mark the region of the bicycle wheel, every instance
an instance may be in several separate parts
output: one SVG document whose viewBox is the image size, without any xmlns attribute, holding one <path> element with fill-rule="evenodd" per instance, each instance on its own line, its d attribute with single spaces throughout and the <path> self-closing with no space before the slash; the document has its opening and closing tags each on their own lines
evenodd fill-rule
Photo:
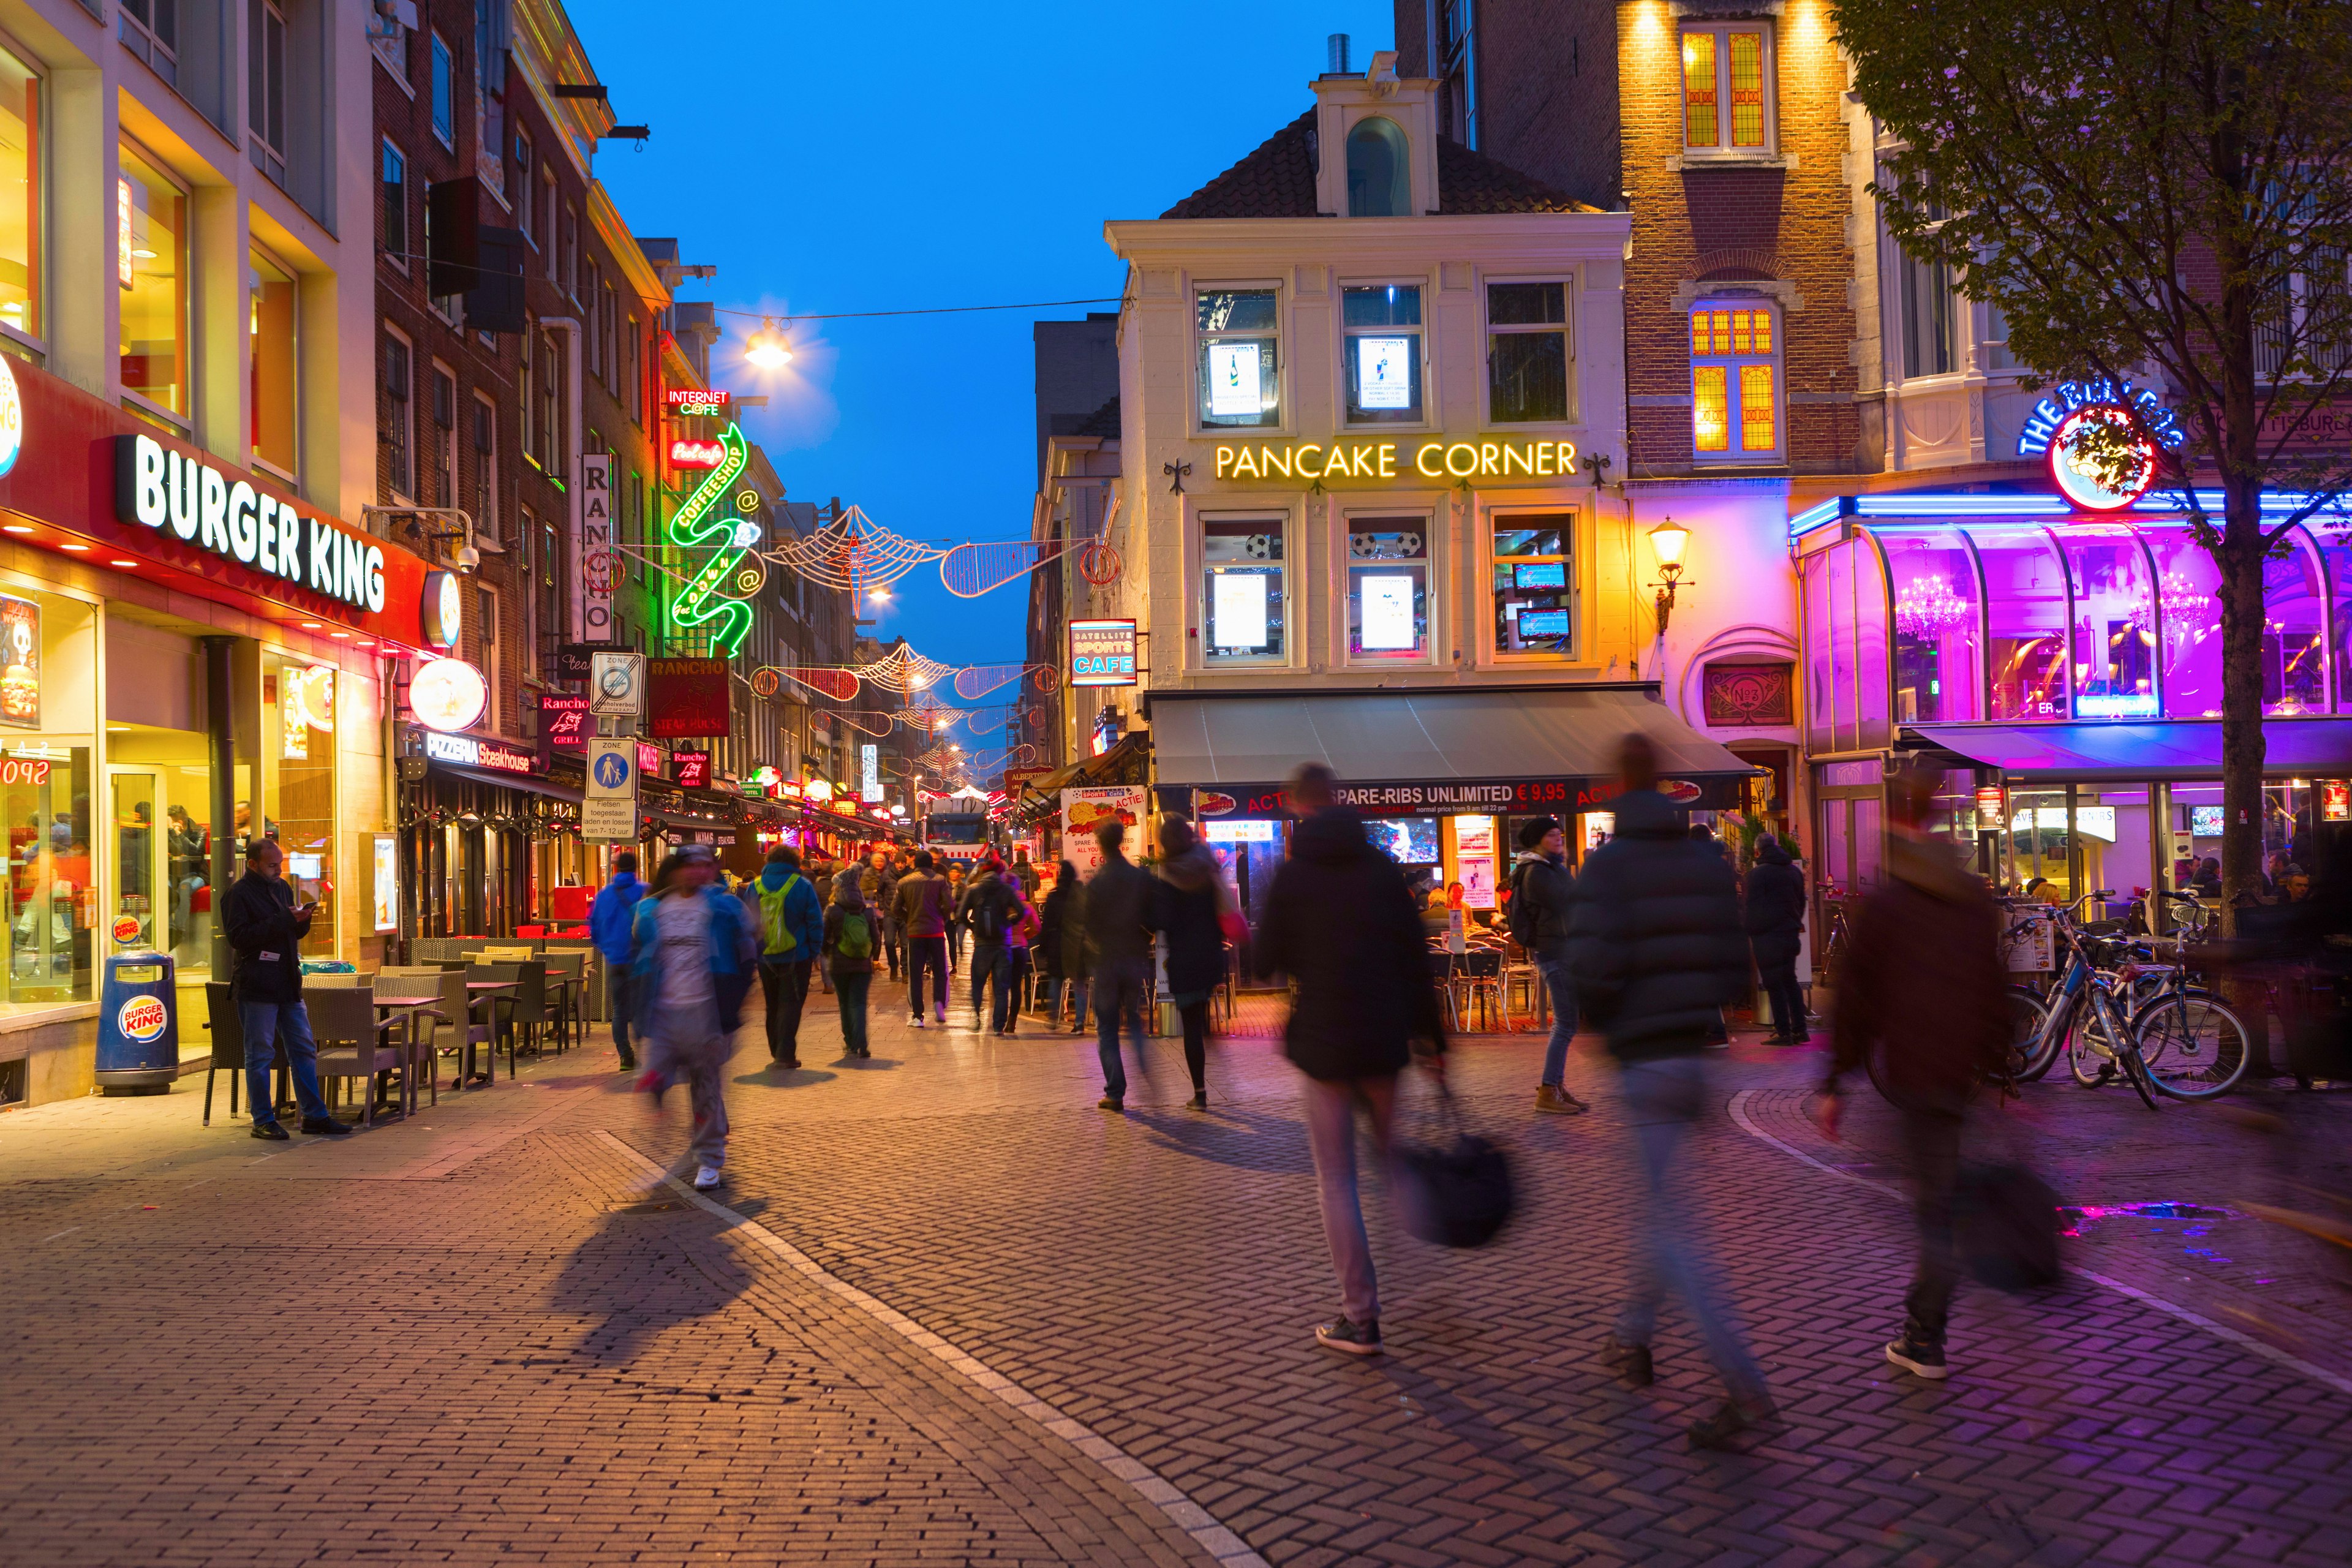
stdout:
<svg viewBox="0 0 2352 1568">
<path fill-rule="evenodd" d="M 2103 992 L 2093 995 L 2092 1004 L 2102 1036 L 2114 1048 L 2115 1059 L 2123 1075 L 2151 1111 L 2159 1108 L 2147 1064 L 2140 1055 L 2134 1037 L 2117 1016 L 2111 998 Z"/>
<path fill-rule="evenodd" d="M 2046 1040 L 2042 1037 L 2048 1027 L 2049 1009 L 2030 993 L 2019 988 L 2011 988 L 2006 1001 L 2011 1024 L 2011 1050 L 2013 1075 L 2019 1082 L 2036 1081 L 2047 1074 L 2062 1053 L 2061 1042 L 2054 1029 Z"/>
<path fill-rule="evenodd" d="M 2117 1069 L 2117 1057 L 2101 1025 L 2095 1008 L 2080 1008 L 2064 1031 L 2063 1050 L 2075 1080 L 2085 1088 L 2097 1088 L 2113 1081 Z"/>
<path fill-rule="evenodd" d="M 2215 1098 L 2235 1085 L 2244 1073 L 2251 1055 L 2249 1034 L 2237 1016 L 2214 997 L 2198 993 L 2166 994 L 2138 1010 L 2128 1026 L 2155 1088 L 2171 1098 L 2190 1101 Z"/>
</svg>

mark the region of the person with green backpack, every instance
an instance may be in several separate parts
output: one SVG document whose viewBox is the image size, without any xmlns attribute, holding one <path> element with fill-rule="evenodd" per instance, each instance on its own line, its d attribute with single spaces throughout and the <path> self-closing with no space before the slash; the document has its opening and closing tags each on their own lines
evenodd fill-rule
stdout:
<svg viewBox="0 0 2352 1568">
<path fill-rule="evenodd" d="M 867 1031 L 867 1004 L 881 923 L 864 898 L 859 877 L 843 877 L 834 879 L 833 899 L 824 916 L 823 952 L 839 1004 L 840 1022 L 846 1055 L 858 1060 L 871 1058 Z"/>
<path fill-rule="evenodd" d="M 769 849 L 761 875 L 744 883 L 740 898 L 753 917 L 752 928 L 760 936 L 759 969 L 765 1003 L 767 1040 L 773 1062 L 788 1069 L 798 1068 L 797 1033 L 811 978 L 811 968 L 824 943 L 824 912 L 813 884 L 800 874 L 800 854 L 791 846 L 780 845 Z"/>
</svg>

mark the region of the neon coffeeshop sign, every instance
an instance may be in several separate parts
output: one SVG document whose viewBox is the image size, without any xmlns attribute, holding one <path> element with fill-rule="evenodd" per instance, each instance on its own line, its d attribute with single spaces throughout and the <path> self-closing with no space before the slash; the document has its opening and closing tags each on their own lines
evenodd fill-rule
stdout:
<svg viewBox="0 0 2352 1568">
<path fill-rule="evenodd" d="M 172 534 L 184 542 L 372 614 L 385 606 L 385 552 L 380 545 L 321 518 L 302 516 L 294 506 L 257 490 L 250 482 L 205 461 L 166 448 L 151 436 L 125 435 L 115 437 L 115 512 L 119 521 Z"/>
<path fill-rule="evenodd" d="M 1221 443 L 1214 448 L 1214 477 L 1219 479 L 1356 479 L 1412 482 L 1513 478 L 1573 478 L 1576 472 L 1577 447 L 1570 441 L 1488 438 L 1474 441 L 1433 438 L 1411 443 L 1372 440 L 1341 440 L 1329 443 Z"/>
</svg>

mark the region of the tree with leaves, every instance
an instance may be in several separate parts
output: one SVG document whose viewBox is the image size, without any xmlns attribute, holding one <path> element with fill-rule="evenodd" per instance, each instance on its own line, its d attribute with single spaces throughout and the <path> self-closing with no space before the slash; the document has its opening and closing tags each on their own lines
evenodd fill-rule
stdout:
<svg viewBox="0 0 2352 1568">
<path fill-rule="evenodd" d="M 1951 267 L 1965 293 L 2002 311 L 2011 351 L 2035 381 L 2159 379 L 2179 429 L 2158 431 L 2145 406 L 2079 426 L 2069 451 L 2079 464 L 2112 479 L 2153 458 L 2160 483 L 2185 490 L 2189 526 L 2217 563 L 2222 647 L 2223 903 L 2259 885 L 2262 849 L 2263 562 L 2288 550 L 2285 532 L 2300 521 L 2340 531 L 2352 462 L 2336 401 L 2352 389 L 2352 0 L 2130 0 L 2110 5 L 2038 0 L 1831 0 L 1839 41 L 1853 62 L 1854 93 L 1876 121 L 1881 150 L 1873 190 L 1890 234 L 1908 255 Z M 2198 485 L 2221 493 L 2219 516 L 2194 494 Z"/>
</svg>

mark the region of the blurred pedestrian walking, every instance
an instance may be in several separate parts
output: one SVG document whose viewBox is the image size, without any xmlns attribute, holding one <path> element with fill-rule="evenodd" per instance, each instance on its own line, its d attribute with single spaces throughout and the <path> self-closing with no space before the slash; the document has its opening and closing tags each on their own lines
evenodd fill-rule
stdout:
<svg viewBox="0 0 2352 1568">
<path fill-rule="evenodd" d="M 1276 871 L 1253 950 L 1262 973 L 1287 974 L 1295 987 L 1295 1002 L 1285 1027 L 1285 1054 L 1305 1075 L 1305 1110 L 1325 1234 L 1340 1289 L 1341 1314 L 1315 1329 L 1318 1342 L 1346 1353 L 1372 1356 L 1382 1350 L 1377 1280 L 1360 1203 L 1355 1114 L 1366 1111 L 1379 1156 L 1389 1158 L 1398 1075 L 1422 1044 L 1425 1067 L 1442 1072 L 1444 1038 L 1416 909 L 1391 861 L 1369 843 L 1360 816 L 1335 802 L 1333 773 L 1312 763 L 1295 771 L 1290 784 L 1292 810 L 1305 818 L 1293 832 L 1290 856 Z"/>
<path fill-rule="evenodd" d="M 897 884 L 894 912 L 906 944 L 906 962 L 913 1027 L 924 1027 L 926 978 L 931 989 L 936 1024 L 945 1026 L 947 1020 L 949 967 L 946 933 L 950 906 L 948 879 L 938 874 L 932 854 L 926 848 L 914 854 L 912 872 Z"/>
<path fill-rule="evenodd" d="M 1042 920 L 1017 878 L 1009 871 L 1003 878 L 1003 885 L 1014 902 L 1005 933 L 1006 966 L 1003 979 L 1004 996 L 1000 999 L 998 1034 L 1008 1038 L 1016 1034 L 1022 1001 L 1026 996 L 1033 970 L 1032 945 L 1042 929 Z"/>
<path fill-rule="evenodd" d="M 970 878 L 970 869 L 960 861 L 953 861 L 947 868 L 948 885 L 945 906 L 949 912 L 947 925 L 948 971 L 951 976 L 961 971 L 968 934 L 961 914 L 962 898 Z"/>
<path fill-rule="evenodd" d="M 1804 880 L 1785 847 L 1770 833 L 1759 837 L 1756 858 L 1746 881 L 1743 921 L 1762 991 L 1769 1007 L 1773 1031 L 1765 1043 L 1777 1046 L 1804 1045 L 1810 1042 L 1803 995 L 1795 973 L 1807 903 Z"/>
<path fill-rule="evenodd" d="M 823 942 L 824 958 L 837 994 L 841 1031 L 846 1054 L 855 1059 L 870 1058 L 867 1027 L 868 990 L 874 974 L 878 922 L 864 900 L 860 878 L 840 878 L 835 882 L 833 901 L 825 912 Z M 911 879 L 899 884 L 902 894 L 913 884 Z"/>
<path fill-rule="evenodd" d="M 877 847 L 870 853 L 866 865 L 860 871 L 861 890 L 868 906 L 876 910 L 887 911 L 894 908 L 897 873 L 892 865 L 890 854 L 886 848 Z M 897 980 L 898 973 L 898 954 L 894 949 L 887 953 L 890 979 Z"/>
<path fill-rule="evenodd" d="M 785 844 L 770 848 L 761 876 L 744 884 L 740 897 L 761 938 L 759 972 L 766 1009 L 765 1032 L 772 1060 L 788 1069 L 798 1068 L 798 1031 L 811 980 L 811 970 L 824 942 L 824 911 L 812 883 L 800 875 L 799 851 Z"/>
<path fill-rule="evenodd" d="M 968 881 L 957 911 L 961 921 L 971 934 L 970 991 L 974 1031 L 1002 1033 L 1006 1031 L 1011 1002 L 1010 984 L 1011 960 L 1006 935 L 1018 916 L 1019 901 L 1004 880 L 1003 864 L 992 854 Z"/>
<path fill-rule="evenodd" d="M 1115 816 L 1097 822 L 1093 829 L 1103 858 L 1085 891 L 1086 931 L 1094 957 L 1093 993 L 1098 1054 L 1106 1088 L 1098 1108 L 1121 1112 L 1128 1085 L 1118 1041 L 1122 1024 L 1130 1033 L 1139 1077 L 1150 1078 L 1141 1011 L 1152 988 L 1152 941 L 1147 926 L 1153 880 L 1124 857 L 1125 824 Z"/>
<path fill-rule="evenodd" d="M 633 921 L 633 954 L 646 1071 L 641 1084 L 656 1097 L 680 1079 L 688 1085 L 694 1122 L 688 1154 L 698 1168 L 692 1184 L 706 1191 L 722 1181 L 729 1123 L 722 1086 L 751 969 L 761 946 L 745 902 L 715 888 L 716 863 L 708 847 L 691 844 L 671 853 L 657 870 L 652 896 L 638 902 Z"/>
<path fill-rule="evenodd" d="M 2000 919 L 1984 886 L 1928 828 L 1940 773 L 1914 769 L 1889 784 L 1890 835 L 1883 882 L 1853 917 L 1832 1020 L 1834 1057 L 1813 1111 L 1825 1134 L 1835 1139 L 1840 1115 L 1839 1079 L 1877 1054 L 1880 1084 L 1898 1112 L 1914 1188 L 1920 1255 L 1906 1300 L 1904 1333 L 1885 1347 L 1886 1361 L 1925 1378 L 1939 1380 L 1948 1375 L 1945 1347 L 1949 1304 L 1958 1279 L 1953 1208 L 1966 1105 L 1982 1078 L 2005 1071 L 2011 1031 L 2006 998 L 2007 976 L 1998 955 Z"/>
<path fill-rule="evenodd" d="M 630 1037 L 635 1003 L 631 955 L 632 920 L 636 903 L 646 896 L 646 888 L 636 875 L 638 861 L 635 853 L 624 850 L 613 857 L 613 876 L 592 901 L 589 922 L 591 937 L 599 952 L 604 972 L 611 1031 L 621 1070 L 635 1070 L 637 1059 Z"/>
<path fill-rule="evenodd" d="M 1088 982 L 1091 972 L 1091 950 L 1086 927 L 1085 889 L 1073 863 L 1066 859 L 1059 863 L 1055 886 L 1046 895 L 1041 909 L 1041 931 L 1037 945 L 1045 976 L 1044 1011 L 1051 1026 L 1059 1027 L 1062 995 L 1066 989 L 1072 1005 L 1071 1035 L 1083 1035 L 1087 1026 Z"/>
<path fill-rule="evenodd" d="M 1568 947 L 1574 897 L 1574 879 L 1565 863 L 1565 834 L 1557 819 L 1540 816 L 1527 823 L 1518 835 L 1520 852 L 1512 868 L 1507 919 L 1512 939 L 1527 951 L 1547 989 L 1552 1011 L 1552 1024 L 1542 1064 L 1535 1107 L 1538 1111 L 1572 1114 L 1586 1111 L 1590 1107 L 1563 1086 L 1566 1060 L 1579 1021 L 1574 988 L 1568 971 Z"/>
<path fill-rule="evenodd" d="M 1735 876 L 1717 848 L 1693 839 L 1675 807 L 1656 791 L 1655 754 L 1646 737 L 1634 733 L 1621 747 L 1622 794 L 1612 802 L 1616 837 L 1588 857 L 1575 889 L 1570 961 L 1582 1011 L 1601 1030 L 1621 1069 L 1621 1093 L 1637 1139 L 1647 1197 L 1641 1249 L 1629 1297 L 1603 1352 L 1633 1386 L 1645 1386 L 1653 1379 L 1652 1344 L 1659 1306 L 1670 1288 L 1692 1315 L 1729 1396 L 1717 1413 L 1689 1428 L 1693 1447 L 1716 1447 L 1775 1415 L 1759 1367 L 1744 1342 L 1714 1257 L 1700 1237 L 1688 1198 L 1684 1147 L 1687 1134 L 1709 1102 L 1705 1047 L 1726 1004 L 1745 986 L 1748 970 Z"/>
<path fill-rule="evenodd" d="M 1166 973 L 1169 994 L 1181 1021 L 1184 1055 L 1192 1087 L 1192 1110 L 1206 1110 L 1205 1043 L 1211 996 L 1225 977 L 1224 941 L 1228 923 L 1237 919 L 1213 856 L 1186 819 L 1173 815 L 1162 816 L 1160 828 L 1160 862 L 1147 921 L 1166 941 Z"/>
</svg>

